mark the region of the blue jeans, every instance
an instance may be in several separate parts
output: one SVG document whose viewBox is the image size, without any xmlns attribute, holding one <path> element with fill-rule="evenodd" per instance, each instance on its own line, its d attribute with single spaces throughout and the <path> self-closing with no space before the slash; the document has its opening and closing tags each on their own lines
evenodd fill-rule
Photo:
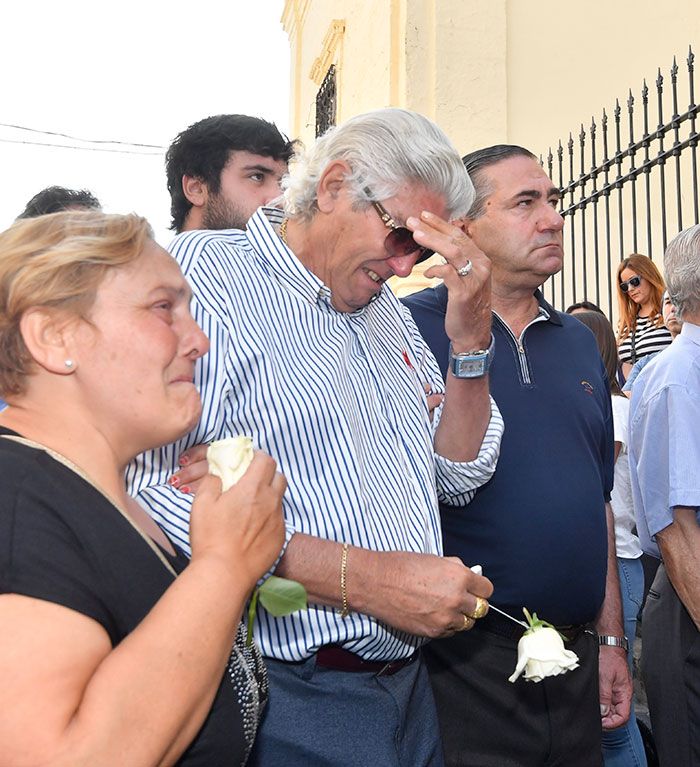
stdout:
<svg viewBox="0 0 700 767">
<path fill-rule="evenodd" d="M 603 754 L 605 767 L 648 767 L 641 738 L 634 711 L 634 701 L 628 722 L 623 726 L 613 730 L 603 732 Z M 644 586 L 644 575 L 641 559 L 630 559 L 619 557 L 617 558 L 625 633 L 629 640 L 630 646 L 627 658 L 632 672 L 633 643 L 636 632 L 636 625 L 642 602 Z"/>
<path fill-rule="evenodd" d="M 381 676 L 367 672 L 337 671 L 316 666 L 316 656 L 298 663 L 287 663 L 266 658 L 270 690 L 270 697 L 249 762 L 249 767 L 363 767 L 370 765 L 380 767 L 444 767 L 436 710 L 427 671 L 421 658 L 392 675 Z"/>
</svg>

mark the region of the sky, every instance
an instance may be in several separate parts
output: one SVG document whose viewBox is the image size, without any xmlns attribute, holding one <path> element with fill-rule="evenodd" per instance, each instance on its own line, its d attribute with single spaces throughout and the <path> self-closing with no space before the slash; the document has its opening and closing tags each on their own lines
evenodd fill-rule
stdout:
<svg viewBox="0 0 700 767">
<path fill-rule="evenodd" d="M 169 242 L 169 196 L 165 185 L 164 150 L 177 133 L 199 119 L 221 113 L 245 113 L 273 121 L 286 134 L 289 127 L 289 44 L 280 22 L 284 0 L 198 0 L 188 3 L 177 0 L 124 0 L 112 4 L 71 0 L 39 0 L 33 3 L 14 2 L 3 4 L 0 67 L 0 230 L 8 227 L 34 194 L 50 184 L 88 189 L 100 199 L 106 212 L 136 212 L 148 218 L 161 245 Z M 81 146 L 82 150 L 40 145 L 36 143 Z M 150 144 L 160 148 L 127 146 L 123 144 Z M 67 134 L 70 139 L 50 134 Z M 93 151 L 98 148 L 121 151 Z"/>
</svg>

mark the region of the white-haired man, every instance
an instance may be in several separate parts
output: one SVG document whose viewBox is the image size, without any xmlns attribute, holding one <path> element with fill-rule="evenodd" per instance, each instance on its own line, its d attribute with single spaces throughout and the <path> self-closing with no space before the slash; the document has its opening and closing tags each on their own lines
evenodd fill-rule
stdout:
<svg viewBox="0 0 700 767">
<path fill-rule="evenodd" d="M 438 497 L 463 506 L 494 471 L 503 426 L 489 397 L 487 375 L 491 352 L 489 262 L 449 220 L 462 216 L 471 205 L 474 190 L 455 150 L 435 124 L 415 113 L 389 108 L 357 117 L 319 139 L 288 184 L 284 211 L 261 207 L 249 221 L 246 233 L 196 232 L 178 236 L 171 248 L 194 289 L 194 314 L 211 339 L 212 351 L 196 375 L 204 403 L 202 422 L 185 440 L 145 457 L 130 473 L 133 488 L 158 522 L 186 546 L 190 498 L 166 483 L 178 455 L 188 446 L 239 433 L 251 434 L 255 444 L 275 457 L 290 486 L 284 501 L 289 540 L 276 572 L 304 583 L 309 595 L 309 610 L 278 620 L 261 610 L 255 635 L 267 659 L 271 698 L 251 760 L 258 765 L 441 765 L 442 757 L 433 699 L 419 652 L 423 639 L 471 628 L 491 592 L 491 584 L 455 558 L 442 559 Z M 408 314 L 384 285 L 389 276 L 406 276 L 427 251 L 439 251 L 447 261 L 431 271 L 444 279 L 450 294 L 446 328 L 457 365 L 447 383 L 444 400 L 432 426 L 425 391 L 443 392 L 441 372 Z"/>
<path fill-rule="evenodd" d="M 663 260 L 668 293 L 682 324 L 680 335 L 642 370 L 633 386 L 630 421 L 630 465 L 640 541 L 646 552 L 662 559 L 645 605 L 643 616 L 644 649 L 642 668 L 660 764 L 684 767 L 700 764 L 700 537 L 698 514 L 700 507 L 700 483 L 697 476 L 700 463 L 700 270 L 700 225 L 681 232 L 668 246 Z"/>
</svg>

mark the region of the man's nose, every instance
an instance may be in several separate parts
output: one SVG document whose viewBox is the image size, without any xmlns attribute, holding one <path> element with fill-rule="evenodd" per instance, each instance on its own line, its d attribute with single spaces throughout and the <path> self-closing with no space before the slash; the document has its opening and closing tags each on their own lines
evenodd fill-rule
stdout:
<svg viewBox="0 0 700 767">
<path fill-rule="evenodd" d="M 546 209 L 543 213 L 540 220 L 540 228 L 543 230 L 550 230 L 559 231 L 563 229 L 564 223 L 564 219 L 560 212 L 551 205 L 547 204 Z"/>
<path fill-rule="evenodd" d="M 396 276 L 401 277 L 407 277 L 413 269 L 421 251 L 417 251 L 412 254 L 388 257 L 387 262 Z"/>
</svg>

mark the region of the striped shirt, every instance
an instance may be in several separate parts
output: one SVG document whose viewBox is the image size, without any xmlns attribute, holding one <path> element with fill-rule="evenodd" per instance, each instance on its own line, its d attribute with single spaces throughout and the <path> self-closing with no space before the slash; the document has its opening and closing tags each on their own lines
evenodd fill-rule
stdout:
<svg viewBox="0 0 700 767">
<path fill-rule="evenodd" d="M 247 232 L 196 231 L 177 236 L 170 247 L 193 289 L 192 313 L 211 340 L 211 351 L 199 363 L 195 377 L 203 400 L 203 415 L 197 427 L 179 442 L 141 456 L 127 471 L 128 487 L 164 529 L 186 550 L 191 499 L 166 485 L 181 452 L 191 445 L 241 434 L 250 434 L 256 446 L 274 456 L 289 485 L 283 501 L 288 540 L 296 531 L 373 550 L 442 553 L 438 499 L 464 506 L 494 472 L 504 424 L 493 402 L 488 430 L 478 456 L 472 462 L 455 463 L 433 453 L 433 435 L 423 385 L 428 382 L 436 393 L 445 390 L 437 365 L 408 312 L 386 287 L 368 306 L 348 314 L 333 309 L 328 288 L 284 246 L 275 229 L 284 215 L 277 209 L 263 208 L 249 220 Z M 307 610 L 277 620 L 259 608 L 255 633 L 264 655 L 282 660 L 302 660 L 327 643 L 337 643 L 369 660 L 407 658 L 422 640 L 377 622 L 373 617 L 353 613 L 345 619 L 332 607 L 312 605 Z"/>
<path fill-rule="evenodd" d="M 618 352 L 620 361 L 626 363 L 634 363 L 641 358 L 662 350 L 668 346 L 673 340 L 670 331 L 662 324 L 657 328 L 654 323 L 660 315 L 653 317 L 637 317 L 635 328 L 632 333 L 619 343 Z M 632 347 L 634 339 L 634 354 Z"/>
</svg>

